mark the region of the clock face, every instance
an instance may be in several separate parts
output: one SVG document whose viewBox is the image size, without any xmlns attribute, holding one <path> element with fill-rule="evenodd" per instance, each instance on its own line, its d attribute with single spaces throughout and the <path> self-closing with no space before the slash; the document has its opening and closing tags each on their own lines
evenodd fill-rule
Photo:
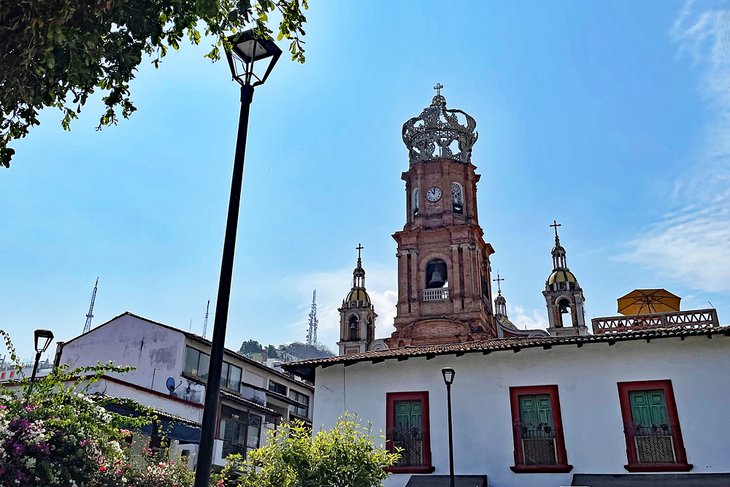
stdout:
<svg viewBox="0 0 730 487">
<path fill-rule="evenodd" d="M 442 192 L 440 188 L 436 187 L 430 187 L 426 193 L 426 199 L 430 202 L 435 202 L 439 201 L 442 195 Z"/>
</svg>

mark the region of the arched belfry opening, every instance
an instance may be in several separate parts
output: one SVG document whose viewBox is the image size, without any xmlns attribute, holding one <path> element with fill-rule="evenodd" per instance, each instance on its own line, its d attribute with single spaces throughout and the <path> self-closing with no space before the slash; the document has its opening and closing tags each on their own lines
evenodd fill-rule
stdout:
<svg viewBox="0 0 730 487">
<path fill-rule="evenodd" d="M 356 316 L 352 315 L 348 321 L 348 335 L 347 340 L 359 340 L 359 322 Z"/>
<path fill-rule="evenodd" d="M 463 188 L 461 184 L 457 182 L 451 182 L 452 202 L 452 211 L 456 214 L 463 215 L 464 211 L 464 192 Z"/>
<path fill-rule="evenodd" d="M 559 317 L 558 323 L 556 323 L 556 327 L 570 327 L 574 326 L 573 319 L 572 311 L 573 306 L 572 306 L 570 301 L 566 298 L 562 298 L 558 300 L 557 306 L 558 306 Z"/>
<path fill-rule="evenodd" d="M 438 258 L 429 260 L 426 266 L 426 288 L 429 289 L 448 287 L 448 272 L 446 263 L 443 259 Z"/>
</svg>

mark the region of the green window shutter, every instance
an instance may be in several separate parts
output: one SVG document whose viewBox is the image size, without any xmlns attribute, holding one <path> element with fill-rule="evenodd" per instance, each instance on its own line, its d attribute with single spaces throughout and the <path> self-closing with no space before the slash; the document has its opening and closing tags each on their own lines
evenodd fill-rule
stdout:
<svg viewBox="0 0 730 487">
<path fill-rule="evenodd" d="M 519 396 L 520 416 L 520 420 L 523 427 L 535 427 L 541 423 L 553 427 L 553 418 L 550 397 L 547 393 L 543 395 L 527 395 Z"/>
<path fill-rule="evenodd" d="M 667 407 L 664 391 L 660 390 L 653 390 L 649 391 L 634 391 L 630 392 L 629 396 L 632 414 L 632 420 L 634 424 L 646 428 L 650 428 L 654 425 L 658 426 L 665 425 L 669 423 Z"/>
<path fill-rule="evenodd" d="M 396 429 L 410 429 L 417 428 L 420 432 L 421 426 L 421 401 L 395 401 L 396 425 Z"/>
</svg>

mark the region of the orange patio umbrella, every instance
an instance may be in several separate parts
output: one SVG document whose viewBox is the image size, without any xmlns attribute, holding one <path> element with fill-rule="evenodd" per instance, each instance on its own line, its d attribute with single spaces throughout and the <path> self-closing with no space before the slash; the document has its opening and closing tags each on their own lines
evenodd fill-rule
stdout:
<svg viewBox="0 0 730 487">
<path fill-rule="evenodd" d="M 675 312 L 680 311 L 680 302 L 681 298 L 664 289 L 637 289 L 618 299 L 618 312 L 624 315 L 636 315 L 656 313 Z"/>
</svg>

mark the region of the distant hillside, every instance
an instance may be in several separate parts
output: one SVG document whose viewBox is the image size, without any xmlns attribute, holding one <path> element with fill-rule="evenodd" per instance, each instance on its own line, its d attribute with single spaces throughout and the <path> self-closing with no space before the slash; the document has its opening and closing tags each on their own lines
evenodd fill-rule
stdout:
<svg viewBox="0 0 730 487">
<path fill-rule="evenodd" d="M 255 340 L 245 340 L 239 349 L 239 353 L 253 360 L 264 362 L 268 359 L 279 359 L 286 362 L 291 361 L 309 359 L 330 357 L 335 355 L 325 346 L 320 344 L 314 345 L 309 345 L 304 343 L 296 342 L 290 344 L 280 345 L 277 347 L 270 345 L 265 346 Z"/>
</svg>

